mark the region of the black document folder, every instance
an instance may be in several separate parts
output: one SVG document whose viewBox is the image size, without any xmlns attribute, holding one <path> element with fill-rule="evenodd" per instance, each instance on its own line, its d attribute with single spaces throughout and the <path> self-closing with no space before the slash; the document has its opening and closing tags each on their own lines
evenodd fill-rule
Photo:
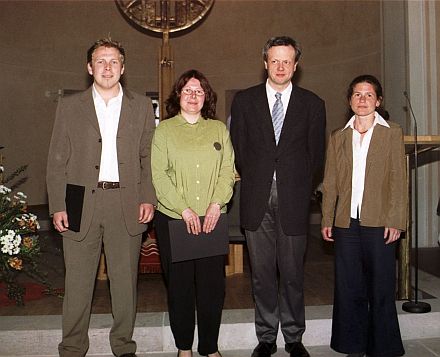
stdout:
<svg viewBox="0 0 440 357">
<path fill-rule="evenodd" d="M 66 184 L 66 195 L 65 199 L 69 225 L 69 230 L 76 232 L 80 231 L 82 211 L 83 207 L 85 188 L 86 187 L 78 185 L 70 184 Z"/>
<path fill-rule="evenodd" d="M 171 247 L 172 262 L 178 262 L 188 260 L 220 255 L 225 255 L 229 253 L 229 241 L 227 215 L 222 213 L 214 230 L 208 234 L 202 232 L 197 235 L 187 232 L 186 223 L 182 220 L 175 220 L 169 221 L 169 231 Z M 200 217 L 202 227 L 204 217 Z"/>
</svg>

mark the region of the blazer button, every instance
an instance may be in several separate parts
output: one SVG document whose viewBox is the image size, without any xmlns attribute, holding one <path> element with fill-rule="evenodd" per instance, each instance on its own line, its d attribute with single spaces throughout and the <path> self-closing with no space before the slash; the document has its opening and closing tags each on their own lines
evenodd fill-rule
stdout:
<svg viewBox="0 0 440 357">
<path fill-rule="evenodd" d="M 102 143 L 102 139 L 101 138 L 97 141 L 100 143 Z"/>
<path fill-rule="evenodd" d="M 95 192 L 94 188 L 92 191 L 92 194 L 96 193 Z"/>
<path fill-rule="evenodd" d="M 279 159 L 277 157 L 275 160 L 275 163 L 278 163 L 279 161 Z"/>
<path fill-rule="evenodd" d="M 95 168 L 96 169 L 98 170 L 99 169 L 99 165 L 96 165 Z"/>
</svg>

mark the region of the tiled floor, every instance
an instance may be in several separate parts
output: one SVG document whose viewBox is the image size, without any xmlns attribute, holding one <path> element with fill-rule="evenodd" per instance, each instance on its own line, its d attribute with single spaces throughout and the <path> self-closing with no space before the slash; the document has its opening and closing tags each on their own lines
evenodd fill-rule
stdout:
<svg viewBox="0 0 440 357">
<path fill-rule="evenodd" d="M 440 339 L 420 339 L 418 340 L 414 340 L 404 341 L 405 352 L 405 357 L 440 357 Z M 346 355 L 338 353 L 325 346 L 312 346 L 314 347 L 308 347 L 309 354 L 314 357 L 339 357 Z M 250 350 L 231 350 L 222 352 L 223 357 L 249 357 L 253 351 Z M 138 357 L 176 357 L 176 353 L 159 353 L 137 354 Z M 275 357 L 287 357 L 288 355 L 280 345 L 278 351 L 271 356 Z M 95 355 L 92 357 L 114 357 L 111 355 Z M 199 357 L 200 355 L 194 352 L 194 357 Z"/>
</svg>

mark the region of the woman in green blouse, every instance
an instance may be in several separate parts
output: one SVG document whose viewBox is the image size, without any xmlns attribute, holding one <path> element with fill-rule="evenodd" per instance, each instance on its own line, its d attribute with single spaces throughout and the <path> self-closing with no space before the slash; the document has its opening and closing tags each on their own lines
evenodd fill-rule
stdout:
<svg viewBox="0 0 440 357">
<path fill-rule="evenodd" d="M 220 357 L 217 344 L 225 291 L 224 272 L 224 256 L 217 256 L 172 263 L 168 224 L 169 220 L 180 219 L 185 222 L 188 232 L 196 235 L 202 232 L 209 233 L 214 229 L 221 214 L 226 212 L 226 205 L 232 195 L 235 176 L 234 167 L 234 155 L 228 131 L 222 121 L 214 120 L 216 105 L 216 95 L 203 74 L 195 70 L 189 70 L 181 75 L 175 84 L 166 104 L 169 119 L 160 123 L 155 132 L 152 145 L 152 177 L 158 200 L 158 205 L 155 222 L 163 271 L 167 285 L 170 322 L 179 357 L 191 357 L 195 324 L 195 312 L 197 308 L 198 336 L 199 340 L 198 349 L 199 354 L 212 357 Z M 199 216 L 206 216 L 202 225 Z"/>
</svg>

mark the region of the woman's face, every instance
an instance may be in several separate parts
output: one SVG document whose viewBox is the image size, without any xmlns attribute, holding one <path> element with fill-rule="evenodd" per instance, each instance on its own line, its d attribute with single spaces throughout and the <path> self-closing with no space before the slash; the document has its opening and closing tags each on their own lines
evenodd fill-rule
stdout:
<svg viewBox="0 0 440 357">
<path fill-rule="evenodd" d="M 205 99 L 205 94 L 203 89 L 200 84 L 200 81 L 192 77 L 184 86 L 180 94 L 180 104 L 181 112 L 184 114 L 196 115 L 196 114 L 200 115 L 201 110 L 203 107 Z"/>
<path fill-rule="evenodd" d="M 380 104 L 380 100 L 378 98 L 375 90 L 372 84 L 366 82 L 362 82 L 355 85 L 352 95 L 350 99 L 350 106 L 355 115 L 360 116 L 367 116 L 372 114 Z"/>
</svg>

